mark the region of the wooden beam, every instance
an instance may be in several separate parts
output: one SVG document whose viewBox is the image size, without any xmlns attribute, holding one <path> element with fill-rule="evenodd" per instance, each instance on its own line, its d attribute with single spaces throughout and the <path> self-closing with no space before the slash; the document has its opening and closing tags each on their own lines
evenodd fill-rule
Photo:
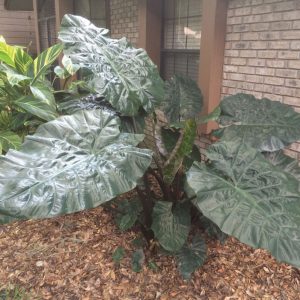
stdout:
<svg viewBox="0 0 300 300">
<path fill-rule="evenodd" d="M 57 34 L 60 28 L 61 21 L 64 15 L 70 13 L 74 13 L 74 1 L 72 0 L 55 0 L 55 5 L 56 23 L 56 30 Z"/>
<path fill-rule="evenodd" d="M 224 58 L 227 16 L 228 0 L 203 0 L 203 9 L 202 28 L 201 45 L 199 71 L 199 79 L 198 83 L 202 91 L 204 98 L 204 103 L 203 114 L 205 115 L 211 112 L 218 106 L 220 102 L 222 82 Z M 200 129 L 208 134 L 211 130 L 216 128 L 216 124 L 210 123 Z"/>
<path fill-rule="evenodd" d="M 139 36 L 138 47 L 145 49 L 150 57 L 157 66 L 160 67 L 160 62 L 161 40 L 162 18 L 162 0 L 139 0 Z"/>
<path fill-rule="evenodd" d="M 36 42 L 36 50 L 37 54 L 40 54 L 40 38 L 38 22 L 38 6 L 37 1 L 39 0 L 33 0 L 34 19 L 35 34 Z"/>
</svg>

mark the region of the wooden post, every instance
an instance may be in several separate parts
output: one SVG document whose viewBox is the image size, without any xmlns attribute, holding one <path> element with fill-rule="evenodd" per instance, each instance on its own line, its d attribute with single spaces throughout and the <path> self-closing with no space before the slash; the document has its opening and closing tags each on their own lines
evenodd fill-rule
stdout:
<svg viewBox="0 0 300 300">
<path fill-rule="evenodd" d="M 162 21 L 161 23 L 162 15 L 162 0 L 139 0 L 139 37 L 138 46 L 145 49 L 150 57 L 157 66 L 160 67 L 160 61 L 161 41 Z"/>
<path fill-rule="evenodd" d="M 55 0 L 55 5 L 56 23 L 56 30 L 57 34 L 60 28 L 61 21 L 64 15 L 70 13 L 74 13 L 74 9 L 73 0 Z"/>
<path fill-rule="evenodd" d="M 39 15 L 38 14 L 38 6 L 37 1 L 39 0 L 33 0 L 34 19 L 35 25 L 35 29 L 36 45 L 36 50 L 37 54 L 40 54 L 40 38 L 38 22 Z"/>
<path fill-rule="evenodd" d="M 198 83 L 202 91 L 204 98 L 204 103 L 203 114 L 206 115 L 214 110 L 214 108 L 218 106 L 220 102 L 222 82 L 224 58 L 227 16 L 228 0 L 203 0 L 203 14 L 202 25 L 201 48 L 200 55 L 199 78 Z M 207 133 L 216 128 L 216 124 L 211 122 L 201 128 L 201 131 Z"/>
</svg>

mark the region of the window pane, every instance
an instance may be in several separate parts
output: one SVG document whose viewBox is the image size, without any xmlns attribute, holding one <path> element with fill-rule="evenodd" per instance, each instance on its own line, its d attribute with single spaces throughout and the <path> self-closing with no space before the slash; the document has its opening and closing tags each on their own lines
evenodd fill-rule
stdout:
<svg viewBox="0 0 300 300">
<path fill-rule="evenodd" d="M 164 0 L 164 19 L 163 23 L 164 37 L 162 53 L 162 66 L 164 78 L 168 78 L 177 73 L 185 75 L 197 80 L 199 61 L 199 56 L 201 40 L 202 1 L 203 0 Z"/>
<path fill-rule="evenodd" d="M 199 61 L 199 54 L 177 53 L 168 52 L 163 54 L 162 59 L 162 71 L 164 79 L 169 79 L 175 74 L 179 74 L 185 76 L 187 76 L 196 81 L 197 81 L 198 77 Z"/>
<path fill-rule="evenodd" d="M 32 0 L 21 0 L 23 1 L 15 0 L 8 0 L 4 2 L 5 4 L 5 9 L 9 10 L 22 11 L 33 11 L 33 4 Z M 1 5 L 3 5 L 2 3 Z"/>
</svg>

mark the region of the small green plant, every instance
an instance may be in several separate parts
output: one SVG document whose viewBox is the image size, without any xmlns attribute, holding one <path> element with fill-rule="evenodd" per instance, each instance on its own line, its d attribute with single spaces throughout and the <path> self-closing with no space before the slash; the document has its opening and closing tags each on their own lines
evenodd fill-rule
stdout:
<svg viewBox="0 0 300 300">
<path fill-rule="evenodd" d="M 2 288 L 0 291 L 0 299 L 3 300 L 29 300 L 31 299 L 31 295 L 30 294 L 26 292 L 26 290 L 18 286 L 10 285 L 6 288 Z"/>
<path fill-rule="evenodd" d="M 196 84 L 189 79 L 177 76 L 164 83 L 145 51 L 133 48 L 125 39 L 115 40 L 107 37 L 107 30 L 97 28 L 84 18 L 66 15 L 63 19 L 59 37 L 64 46 L 64 53 L 74 65 L 80 65 L 83 80 L 98 96 L 78 100 L 68 100 L 63 105 L 65 115 L 40 126 L 34 135 L 27 137 L 19 152 L 11 151 L 0 158 L 0 219 L 2 223 L 29 218 L 46 218 L 79 211 L 102 205 L 122 194 L 135 189 L 141 203 L 133 199 L 119 203 L 117 217 L 120 228 L 124 230 L 137 223 L 149 244 L 158 243 L 163 249 L 177 258 L 179 271 L 188 280 L 193 271 L 205 262 L 206 248 L 204 239 L 198 235 L 191 236 L 191 226 L 198 224 L 204 227 L 208 234 L 224 238 L 230 235 L 253 247 L 267 249 L 279 260 L 300 267 L 300 169 L 298 162 L 284 155 L 281 149 L 300 138 L 300 115 L 287 105 L 266 99 L 259 100 L 250 95 L 240 94 L 225 98 L 211 115 L 199 118 L 202 107 L 202 95 Z M 196 145 L 198 125 L 210 120 L 218 121 L 220 129 L 214 132 L 218 141 L 210 146 L 206 152 L 207 160 L 201 162 L 200 153 Z M 136 271 L 141 271 L 144 256 L 141 249 L 133 255 L 132 266 Z M 150 121 L 148 127 L 154 136 L 151 142 L 142 134 L 146 115 Z M 164 123 L 159 121 L 158 110 L 164 115 Z"/>
<path fill-rule="evenodd" d="M 46 50 L 34 59 L 21 47 L 8 45 L 2 37 L 0 43 L 0 154 L 3 151 L 7 152 L 10 148 L 14 149 L 18 149 L 22 142 L 24 136 L 31 132 L 41 123 L 55 119 L 58 115 L 52 86 L 46 77 L 51 66 L 63 49 L 61 44 L 56 45 Z"/>
</svg>

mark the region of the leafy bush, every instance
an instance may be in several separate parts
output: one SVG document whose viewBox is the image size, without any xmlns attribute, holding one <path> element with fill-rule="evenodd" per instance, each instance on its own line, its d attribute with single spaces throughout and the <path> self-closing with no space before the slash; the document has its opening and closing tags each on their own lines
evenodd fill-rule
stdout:
<svg viewBox="0 0 300 300">
<path fill-rule="evenodd" d="M 299 267 L 300 263 L 300 183 L 300 170 L 298 162 L 284 155 L 281 149 L 300 138 L 300 115 L 289 106 L 266 99 L 258 100 L 249 95 L 241 94 L 225 98 L 211 115 L 199 118 L 202 106 L 202 95 L 196 84 L 189 79 L 176 76 L 164 84 L 160 78 L 157 69 L 143 50 L 133 48 L 125 39 L 115 40 L 107 37 L 107 30 L 97 28 L 84 18 L 66 14 L 59 37 L 64 46 L 64 52 L 74 65 L 80 66 L 83 79 L 91 90 L 101 95 L 101 100 L 96 97 L 66 101 L 63 106 L 65 115 L 40 126 L 34 135 L 27 137 L 19 152 L 11 151 L 0 158 L 0 219 L 2 223 L 20 219 L 51 217 L 95 207 L 111 200 L 119 195 L 135 188 L 140 199 L 140 204 L 134 199 L 119 203 L 117 219 L 121 229 L 128 229 L 137 222 L 148 241 L 155 239 L 167 251 L 176 255 L 180 272 L 186 278 L 205 261 L 206 246 L 202 236 L 196 235 L 189 240 L 192 224 L 198 219 L 208 233 L 224 238 L 227 233 L 254 247 L 268 249 L 277 259 Z M 215 133 L 219 140 L 208 148 L 206 161 L 201 161 L 200 152 L 195 144 L 198 125 L 211 120 L 218 121 L 220 128 Z M 150 128 L 155 138 L 149 143 L 140 132 L 143 127 L 145 115 L 150 117 Z M 160 123 L 157 112 L 158 107 L 164 112 L 166 123 Z M 151 187 L 154 180 L 160 191 Z"/>
<path fill-rule="evenodd" d="M 45 77 L 49 71 L 49 69 L 63 49 L 61 44 L 56 45 L 46 50 L 34 59 L 21 47 L 8 45 L 2 37 L 0 40 L 0 133 L 0 154 L 3 149 L 6 153 L 10 148 L 18 149 L 22 142 L 24 135 L 29 134 L 30 128 L 35 127 L 45 121 L 54 120 L 58 115 L 56 109 L 56 105 L 51 84 Z"/>
</svg>

